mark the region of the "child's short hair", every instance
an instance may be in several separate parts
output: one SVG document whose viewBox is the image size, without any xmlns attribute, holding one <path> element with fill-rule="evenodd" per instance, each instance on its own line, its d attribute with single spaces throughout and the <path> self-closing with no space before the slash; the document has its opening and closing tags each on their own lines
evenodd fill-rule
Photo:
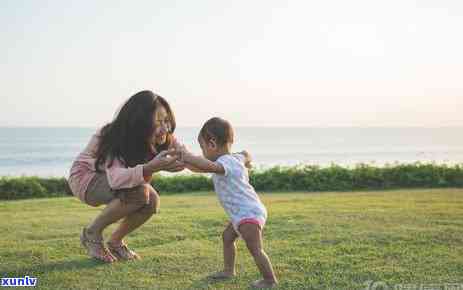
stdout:
<svg viewBox="0 0 463 290">
<path fill-rule="evenodd" d="M 233 143 L 234 139 L 234 135 L 232 126 L 229 122 L 223 119 L 218 117 L 214 117 L 205 122 L 203 126 L 200 131 L 199 136 L 203 138 L 204 141 L 208 142 L 212 139 L 215 139 L 217 145 L 222 146 L 228 143 Z"/>
</svg>

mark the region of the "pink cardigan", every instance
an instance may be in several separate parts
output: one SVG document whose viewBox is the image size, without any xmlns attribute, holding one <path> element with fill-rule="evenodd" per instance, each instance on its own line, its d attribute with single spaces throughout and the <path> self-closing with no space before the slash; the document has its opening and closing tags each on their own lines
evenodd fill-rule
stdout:
<svg viewBox="0 0 463 290">
<path fill-rule="evenodd" d="M 89 183 L 96 174 L 95 164 L 96 160 L 96 153 L 99 145 L 101 128 L 91 137 L 90 141 L 84 150 L 77 157 L 73 163 L 70 172 L 68 180 L 72 193 L 82 201 L 85 203 L 85 196 Z M 135 165 L 137 166 L 127 168 L 119 160 L 114 159 L 111 166 L 108 166 L 108 161 L 104 169 L 100 168 L 100 171 L 106 172 L 109 186 L 113 189 L 131 188 L 146 183 L 145 178 L 143 175 L 143 164 Z M 174 146 L 179 145 L 175 137 L 173 144 Z"/>
</svg>

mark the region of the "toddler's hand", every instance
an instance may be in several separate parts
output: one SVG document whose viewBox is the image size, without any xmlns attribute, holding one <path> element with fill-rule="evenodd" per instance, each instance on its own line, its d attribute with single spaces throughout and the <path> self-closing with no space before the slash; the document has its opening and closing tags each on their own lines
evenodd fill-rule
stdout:
<svg viewBox="0 0 463 290">
<path fill-rule="evenodd" d="M 179 155 L 179 161 L 182 162 L 187 162 L 187 161 L 192 155 L 192 153 L 187 149 L 185 145 L 182 145 L 176 148 L 177 151 L 178 149 Z"/>
<path fill-rule="evenodd" d="M 240 154 L 241 154 L 245 157 L 245 161 L 244 163 L 245 167 L 247 167 L 249 169 L 253 168 L 252 167 L 252 163 L 251 165 L 252 159 L 252 158 L 250 154 L 245 150 L 241 151 Z"/>
</svg>

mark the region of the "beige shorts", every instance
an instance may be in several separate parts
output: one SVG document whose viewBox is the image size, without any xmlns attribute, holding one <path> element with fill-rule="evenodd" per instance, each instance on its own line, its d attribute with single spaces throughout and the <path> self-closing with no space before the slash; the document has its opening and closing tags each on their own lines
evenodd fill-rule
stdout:
<svg viewBox="0 0 463 290">
<path fill-rule="evenodd" d="M 107 204 L 113 200 L 113 199 L 118 198 L 124 203 L 133 204 L 148 204 L 149 202 L 148 194 L 145 191 L 149 189 L 144 185 L 141 185 L 136 187 L 124 189 L 113 190 L 110 186 L 105 172 L 96 173 L 96 174 L 92 179 L 89 184 L 85 196 L 85 202 L 92 206 L 98 206 L 103 204 Z"/>
</svg>

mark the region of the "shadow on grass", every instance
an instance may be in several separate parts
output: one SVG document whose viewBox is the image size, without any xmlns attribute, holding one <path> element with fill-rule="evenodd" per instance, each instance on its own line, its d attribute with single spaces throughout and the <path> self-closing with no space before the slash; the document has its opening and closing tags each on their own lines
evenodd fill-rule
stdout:
<svg viewBox="0 0 463 290">
<path fill-rule="evenodd" d="M 216 279 L 212 278 L 208 275 L 194 282 L 188 289 L 209 289 L 209 286 L 214 285 L 236 284 L 237 279 L 236 278 L 226 279 Z M 228 288 L 227 286 L 225 289 Z"/>
<path fill-rule="evenodd" d="M 59 272 L 79 270 L 83 269 L 87 269 L 104 266 L 109 264 L 92 259 L 88 258 L 83 258 L 78 260 L 64 261 L 56 262 L 45 264 L 39 264 L 22 268 L 13 269 L 1 269 L 0 271 L 3 275 L 3 277 L 22 277 L 28 275 L 46 274 L 50 272 Z"/>
<path fill-rule="evenodd" d="M 209 277 L 211 276 L 206 276 L 196 281 L 188 288 L 186 289 L 209 289 L 209 287 L 213 285 L 224 286 L 224 289 L 257 289 L 253 287 L 252 287 L 250 283 L 246 286 L 240 285 L 240 284 L 237 277 L 232 278 L 228 279 L 216 279 Z"/>
</svg>

